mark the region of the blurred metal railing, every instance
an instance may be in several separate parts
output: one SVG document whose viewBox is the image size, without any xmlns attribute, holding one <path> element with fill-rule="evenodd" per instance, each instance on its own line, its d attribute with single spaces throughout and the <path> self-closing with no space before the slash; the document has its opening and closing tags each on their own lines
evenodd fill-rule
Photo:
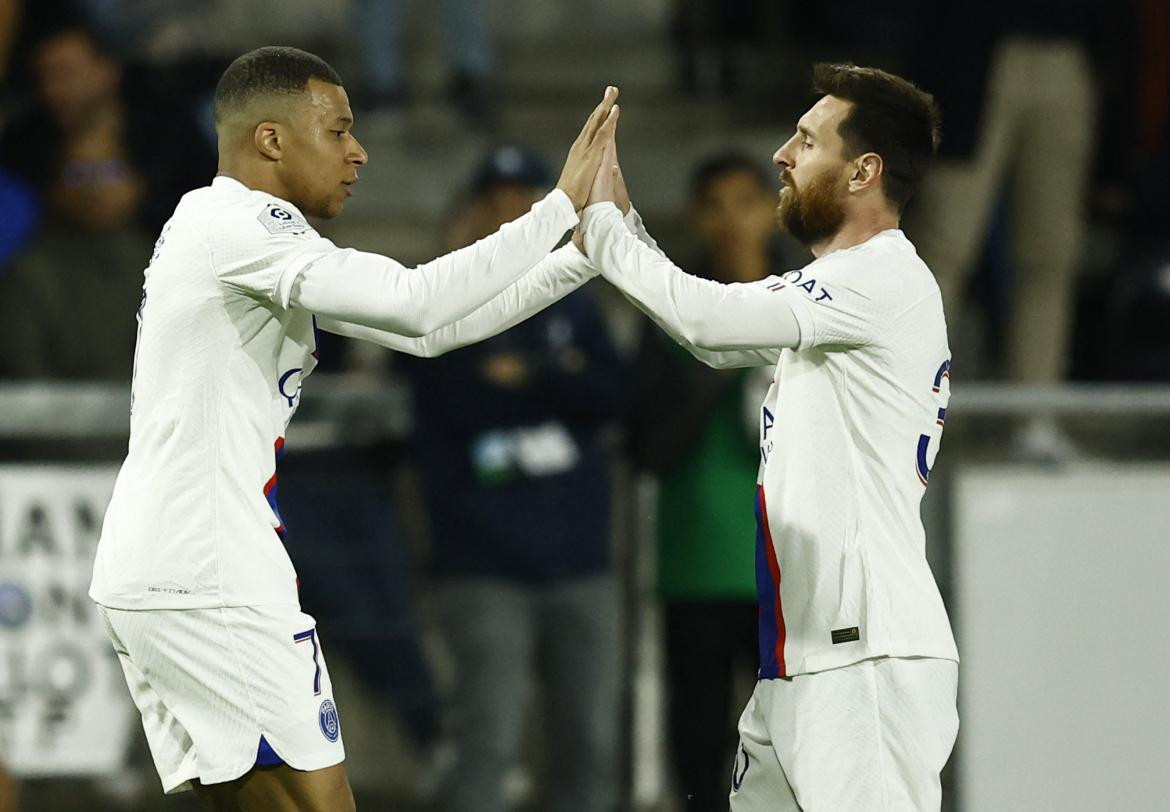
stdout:
<svg viewBox="0 0 1170 812">
<path fill-rule="evenodd" d="M 46 381 L 26 383 L 0 383 L 0 439 L 114 439 L 128 435 L 129 391 L 125 385 Z M 1056 417 L 1170 417 L 1170 385 L 1067 384 L 1039 386 L 975 383 L 954 386 L 947 419 L 958 417 L 1017 417 L 1046 414 Z M 319 374 L 302 393 L 303 401 L 292 428 L 314 436 L 317 442 L 328 442 L 327 433 L 343 438 L 402 436 L 410 431 L 409 395 L 402 385 L 353 376 Z"/>
<path fill-rule="evenodd" d="M 129 389 L 127 385 L 84 382 L 40 381 L 26 383 L 0 382 L 0 440 L 114 440 L 127 437 L 129 432 Z M 356 376 L 323 374 L 313 377 L 313 385 L 302 392 L 303 400 L 291 428 L 307 441 L 299 445 L 326 445 L 334 441 L 354 441 L 404 436 L 410 427 L 408 391 L 403 386 Z"/>
</svg>

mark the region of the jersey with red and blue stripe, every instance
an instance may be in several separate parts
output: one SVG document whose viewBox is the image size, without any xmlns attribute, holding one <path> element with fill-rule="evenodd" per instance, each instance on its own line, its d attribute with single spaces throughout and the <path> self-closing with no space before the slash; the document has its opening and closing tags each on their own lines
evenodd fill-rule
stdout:
<svg viewBox="0 0 1170 812">
<path fill-rule="evenodd" d="M 835 252 L 774 282 L 776 295 L 788 296 L 801 326 L 800 346 L 779 350 L 771 384 L 759 411 L 760 465 L 755 496 L 760 678 L 785 678 L 885 656 L 959 659 L 947 614 L 925 554 L 925 533 L 918 509 L 941 440 L 950 388 L 950 356 L 940 294 L 931 274 L 902 233 L 888 230 L 857 247 Z"/>
</svg>

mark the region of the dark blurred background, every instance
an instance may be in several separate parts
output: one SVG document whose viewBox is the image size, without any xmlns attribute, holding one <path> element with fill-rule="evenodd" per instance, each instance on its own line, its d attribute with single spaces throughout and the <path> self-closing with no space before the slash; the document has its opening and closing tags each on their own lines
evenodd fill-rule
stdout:
<svg viewBox="0 0 1170 812">
<path fill-rule="evenodd" d="M 774 229 L 775 152 L 811 102 L 811 64 L 847 60 L 900 72 L 936 95 L 944 116 L 938 164 L 902 224 L 943 288 L 953 355 L 948 440 L 924 507 L 930 554 L 964 651 L 964 733 L 943 781 L 948 810 L 1148 808 L 1145 798 L 1170 798 L 1163 769 L 1141 767 L 1170 746 L 1165 699 L 1152 716 L 1134 711 L 1168 665 L 1166 555 L 1170 393 L 1170 5 L 1162 0 L 999 0 L 961 5 L 912 0 L 816 4 L 746 0 L 325 0 L 0 0 L 0 765 L 0 811 L 193 809 L 192 798 L 162 798 L 137 722 L 83 599 L 103 486 L 125 449 L 127 395 L 143 272 L 155 237 L 181 195 L 210 181 L 216 166 L 210 102 L 219 73 L 238 54 L 263 44 L 294 44 L 322 55 L 343 75 L 370 160 L 343 217 L 317 226 L 333 240 L 415 264 L 475 240 L 522 213 L 552 185 L 571 139 L 606 83 L 621 86 L 621 155 L 632 196 L 651 233 L 684 270 L 724 282 L 749 281 L 803 265 L 812 258 Z M 304 602 L 328 642 L 359 806 L 368 809 L 724 810 L 735 720 L 751 689 L 755 666 L 750 494 L 756 467 L 754 412 L 763 390 L 756 370 L 713 372 L 684 354 L 600 280 L 507 334 L 436 360 L 415 360 L 327 335 L 281 468 L 281 500 Z M 1122 747 L 1143 753 L 1126 767 L 1113 761 Z M 76 658 L 53 653 L 59 640 L 77 643 Z M 1012 772 L 1029 753 L 1036 770 Z"/>
</svg>

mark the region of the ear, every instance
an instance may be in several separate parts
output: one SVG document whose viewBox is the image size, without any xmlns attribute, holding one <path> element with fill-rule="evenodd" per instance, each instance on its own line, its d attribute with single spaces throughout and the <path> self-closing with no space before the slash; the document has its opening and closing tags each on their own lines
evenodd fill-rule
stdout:
<svg viewBox="0 0 1170 812">
<path fill-rule="evenodd" d="M 873 188 L 879 186 L 883 170 L 883 163 L 881 158 L 877 153 L 869 152 L 859 156 L 854 161 L 854 170 L 849 182 L 849 191 L 858 192 L 868 188 Z"/>
<path fill-rule="evenodd" d="M 253 135 L 255 147 L 262 156 L 274 161 L 280 160 L 283 154 L 283 135 L 278 123 L 270 121 L 262 121 L 256 128 Z"/>
</svg>

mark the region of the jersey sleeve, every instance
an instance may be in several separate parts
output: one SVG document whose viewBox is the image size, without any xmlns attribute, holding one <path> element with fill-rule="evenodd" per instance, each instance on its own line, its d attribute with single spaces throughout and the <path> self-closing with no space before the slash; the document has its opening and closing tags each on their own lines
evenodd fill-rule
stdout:
<svg viewBox="0 0 1170 812">
<path fill-rule="evenodd" d="M 855 348 L 879 343 L 893 319 L 904 306 L 898 299 L 896 290 L 888 276 L 879 269 L 867 265 L 864 252 L 827 257 L 802 269 L 771 277 L 757 284 L 789 304 L 800 327 L 800 341 L 797 349 L 828 347 Z"/>
<path fill-rule="evenodd" d="M 795 347 L 799 339 L 798 324 L 787 302 L 756 283 L 725 284 L 687 274 L 671 262 L 647 236 L 631 232 L 631 226 L 612 203 L 597 203 L 585 209 L 584 236 L 587 252 L 604 276 L 669 334 L 702 361 L 717 367 L 770 365 L 778 359 L 781 347 Z M 633 225 L 635 232 L 644 231 L 639 222 Z"/>
<path fill-rule="evenodd" d="M 546 256 L 524 275 L 493 298 L 463 318 L 422 336 L 412 337 L 325 317 L 319 321 L 321 329 L 351 338 L 365 340 L 393 350 L 421 357 L 434 357 L 455 349 L 484 340 L 508 329 L 561 299 L 597 275 L 594 266 L 571 243 Z"/>
<path fill-rule="evenodd" d="M 300 273 L 318 259 L 340 250 L 329 240 L 320 236 L 299 213 L 272 201 L 261 206 L 234 206 L 218 214 L 210 223 L 207 243 L 212 270 L 218 280 L 228 288 L 252 297 L 271 302 L 285 308 L 289 306 L 293 285 Z"/>
<path fill-rule="evenodd" d="M 466 316 L 499 294 L 544 258 L 579 220 L 565 192 L 555 189 L 525 214 L 471 245 L 410 269 L 386 257 L 349 249 L 318 259 L 305 267 L 293 284 L 292 303 L 320 316 L 413 337 L 429 334 Z"/>
</svg>

